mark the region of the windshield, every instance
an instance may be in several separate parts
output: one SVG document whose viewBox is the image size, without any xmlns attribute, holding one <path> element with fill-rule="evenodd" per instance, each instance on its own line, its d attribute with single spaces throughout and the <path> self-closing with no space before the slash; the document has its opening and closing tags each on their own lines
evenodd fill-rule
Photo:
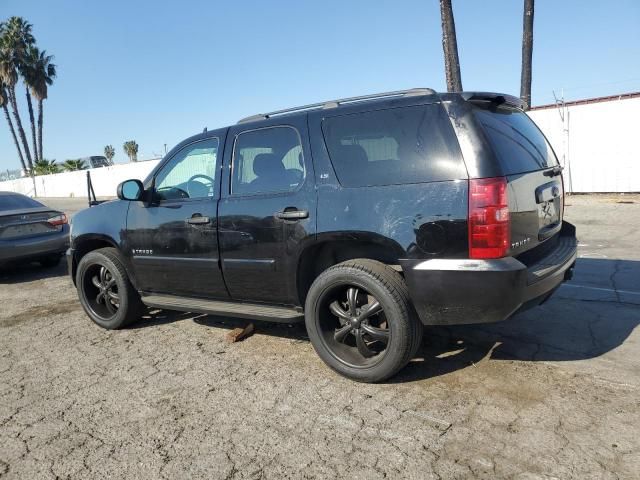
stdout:
<svg viewBox="0 0 640 480">
<path fill-rule="evenodd" d="M 488 109 L 476 106 L 474 109 L 476 117 L 482 125 L 492 147 L 501 165 L 505 175 L 534 171 L 549 168 L 558 165 L 554 152 L 544 136 L 532 120 L 522 111 L 506 107 Z"/>
</svg>

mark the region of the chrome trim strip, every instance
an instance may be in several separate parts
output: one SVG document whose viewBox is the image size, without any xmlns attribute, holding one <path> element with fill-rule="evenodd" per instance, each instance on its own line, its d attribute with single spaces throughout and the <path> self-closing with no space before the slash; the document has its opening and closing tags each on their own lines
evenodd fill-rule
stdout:
<svg viewBox="0 0 640 480">
<path fill-rule="evenodd" d="M 133 260 L 146 262 L 153 261 L 157 261 L 162 262 L 166 261 L 173 262 L 200 262 L 217 263 L 219 258 L 205 257 L 207 258 L 190 257 L 168 256 L 142 255 L 133 255 Z"/>
<path fill-rule="evenodd" d="M 275 271 L 276 264 L 275 259 L 254 259 L 232 258 L 228 259 L 222 258 L 223 268 L 256 268 Z"/>
<path fill-rule="evenodd" d="M 430 259 L 417 264 L 412 269 L 425 271 L 433 270 L 458 271 L 509 271 L 526 269 L 525 265 L 512 257 L 504 257 L 506 258 L 481 260 L 471 259 Z"/>
</svg>

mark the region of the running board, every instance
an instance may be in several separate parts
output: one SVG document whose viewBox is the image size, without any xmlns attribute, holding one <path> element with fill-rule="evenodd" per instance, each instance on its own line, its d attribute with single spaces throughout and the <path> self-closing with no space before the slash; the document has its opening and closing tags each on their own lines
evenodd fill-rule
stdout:
<svg viewBox="0 0 640 480">
<path fill-rule="evenodd" d="M 154 294 L 141 297 L 142 302 L 148 306 L 163 309 L 183 311 L 241 318 L 288 323 L 303 321 L 305 315 L 300 311 L 290 307 L 272 306 L 261 304 L 244 303 L 228 301 L 219 301 L 175 296 Z"/>
</svg>

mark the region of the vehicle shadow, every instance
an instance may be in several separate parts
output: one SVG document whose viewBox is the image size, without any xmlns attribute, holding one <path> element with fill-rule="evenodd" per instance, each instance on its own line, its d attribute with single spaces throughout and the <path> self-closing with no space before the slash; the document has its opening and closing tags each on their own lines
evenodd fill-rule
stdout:
<svg viewBox="0 0 640 480">
<path fill-rule="evenodd" d="M 128 330 L 134 330 L 162 325 L 190 319 L 196 320 L 195 314 L 190 312 L 185 312 L 165 310 L 155 309 L 149 308 L 138 321 L 125 327 Z"/>
<path fill-rule="evenodd" d="M 250 324 L 254 324 L 254 333 L 292 339 L 295 340 L 308 341 L 306 330 L 303 322 L 290 324 L 288 323 L 279 323 L 248 319 L 235 318 L 213 315 L 201 314 L 155 309 L 150 309 L 142 318 L 142 319 L 127 327 L 131 330 L 151 327 L 186 320 L 191 320 L 200 325 L 212 328 L 219 328 L 230 331 L 236 328 L 243 328 Z"/>
<path fill-rule="evenodd" d="M 69 273 L 63 259 L 56 267 L 43 267 L 37 262 L 24 263 L 11 265 L 0 266 L 0 284 L 16 284 L 30 282 L 50 278 L 65 276 Z"/>
<path fill-rule="evenodd" d="M 573 361 L 598 357 L 622 345 L 640 322 L 640 292 L 637 281 L 640 277 L 640 262 L 602 259 L 579 259 L 574 279 L 556 292 L 552 299 L 543 305 L 521 313 L 506 321 L 492 324 L 425 327 L 424 339 L 416 358 L 396 376 L 391 379 L 390 383 L 403 383 L 437 377 L 470 367 L 487 357 L 499 360 L 544 361 Z M 144 319 L 128 328 L 136 329 L 189 319 L 203 326 L 232 330 L 253 323 L 256 333 L 309 342 L 304 323 L 290 324 L 275 323 L 208 315 L 152 310 Z M 614 287 L 619 291 L 637 291 L 638 306 L 616 296 Z"/>
</svg>

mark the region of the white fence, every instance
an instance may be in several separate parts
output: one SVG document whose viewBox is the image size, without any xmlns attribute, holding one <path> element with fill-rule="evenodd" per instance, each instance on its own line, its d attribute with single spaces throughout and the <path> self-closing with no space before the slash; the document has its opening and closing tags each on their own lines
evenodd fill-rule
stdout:
<svg viewBox="0 0 640 480">
<path fill-rule="evenodd" d="M 640 115 L 640 97 L 634 97 L 567 106 L 563 110 L 553 107 L 530 111 L 529 115 L 538 125 L 550 141 L 561 163 L 565 167 L 564 176 L 567 191 L 578 192 L 640 192 L 640 138 L 637 119 Z"/>
<path fill-rule="evenodd" d="M 82 170 L 49 175 L 37 176 L 33 179 L 25 178 L 0 182 L 0 191 L 13 191 L 34 197 L 34 181 L 38 197 L 87 197 L 86 171 Z M 149 161 L 135 162 L 94 169 L 90 170 L 93 187 L 97 197 L 115 197 L 117 185 L 121 182 L 128 179 L 137 179 L 144 180 L 154 167 L 158 164 L 160 160 L 151 160 Z"/>
</svg>

